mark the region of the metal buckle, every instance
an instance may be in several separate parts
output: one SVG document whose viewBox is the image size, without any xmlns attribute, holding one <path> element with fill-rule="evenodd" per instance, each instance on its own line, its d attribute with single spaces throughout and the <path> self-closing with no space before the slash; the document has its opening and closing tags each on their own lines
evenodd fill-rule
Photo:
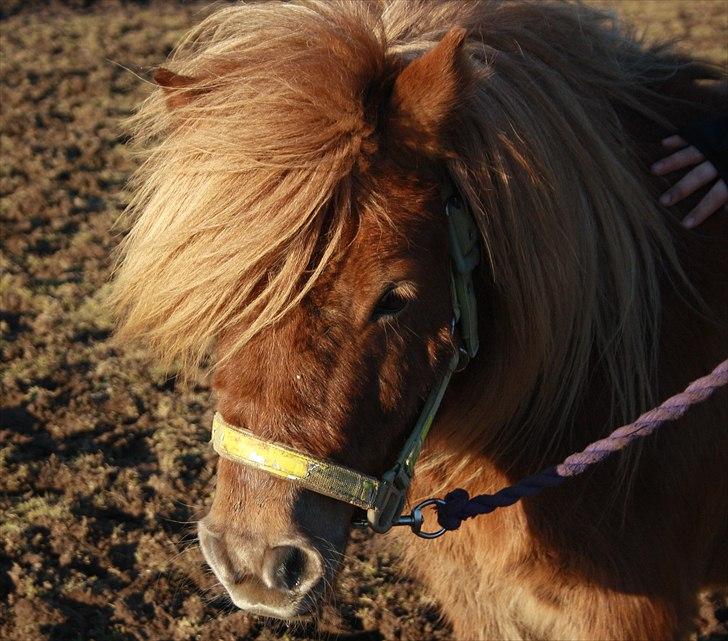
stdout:
<svg viewBox="0 0 728 641">
<path fill-rule="evenodd" d="M 472 278 L 472 273 L 480 261 L 480 240 L 476 224 L 458 197 L 452 196 L 446 202 L 445 209 L 448 222 L 448 230 L 452 268 L 451 272 L 454 315 L 460 327 L 461 338 L 468 356 L 472 358 L 477 354 L 479 347 L 477 312 L 477 303 Z"/>
<path fill-rule="evenodd" d="M 399 464 L 384 473 L 381 479 L 379 493 L 376 499 L 376 507 L 367 511 L 367 520 L 374 531 L 378 533 L 386 533 L 395 524 L 401 513 L 405 502 L 407 491 L 411 482 L 411 476 L 405 465 Z"/>
<path fill-rule="evenodd" d="M 452 259 L 457 272 L 461 274 L 470 274 L 480 261 L 479 248 L 480 241 L 477 228 L 468 211 L 463 207 L 459 198 L 454 196 L 448 199 L 445 208 L 449 223 L 449 234 Z"/>
</svg>

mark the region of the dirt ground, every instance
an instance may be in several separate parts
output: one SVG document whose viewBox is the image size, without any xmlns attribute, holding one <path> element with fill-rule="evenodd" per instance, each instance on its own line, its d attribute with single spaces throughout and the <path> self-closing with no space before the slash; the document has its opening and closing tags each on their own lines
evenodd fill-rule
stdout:
<svg viewBox="0 0 728 641">
<path fill-rule="evenodd" d="M 199 20 L 199 6 L 174 2 L 129 4 L 81 1 L 59 4 L 0 1 L 2 62 L 0 160 L 0 414 L 0 638 L 11 640 L 164 640 L 302 639 L 433 640 L 450 638 L 435 606 L 414 582 L 397 574 L 393 557 L 376 549 L 368 535 L 356 534 L 350 548 L 337 603 L 326 611 L 320 626 L 276 626 L 234 610 L 215 588 L 194 542 L 192 521 L 203 512 L 213 489 L 214 456 L 208 444 L 212 408 L 210 390 L 203 379 L 184 392 L 147 362 L 139 347 L 111 348 L 109 340 L 113 322 L 103 304 L 112 251 L 125 232 L 124 223 L 114 226 L 129 197 L 125 184 L 136 163 L 119 125 L 150 88 L 128 69 L 148 69 L 163 61 L 182 32 Z M 629 0 L 603 2 L 637 23 L 653 38 L 679 38 L 686 49 L 728 66 L 728 3 L 724 0 Z M 694 639 L 728 638 L 728 594 L 705 595 Z"/>
</svg>

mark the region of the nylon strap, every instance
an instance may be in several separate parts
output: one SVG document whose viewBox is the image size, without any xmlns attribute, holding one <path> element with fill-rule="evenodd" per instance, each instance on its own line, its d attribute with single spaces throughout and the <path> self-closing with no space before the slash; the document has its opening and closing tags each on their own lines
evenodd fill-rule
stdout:
<svg viewBox="0 0 728 641">
<path fill-rule="evenodd" d="M 380 484 L 379 480 L 339 465 L 304 454 L 290 447 L 260 439 L 248 430 L 230 424 L 217 412 L 213 418 L 212 435 L 213 448 L 223 457 L 263 471 L 275 476 L 297 483 L 307 488 L 366 510 L 374 507 Z"/>
<path fill-rule="evenodd" d="M 378 479 L 337 464 L 310 456 L 287 446 L 260 439 L 246 429 L 228 424 L 218 412 L 214 416 L 212 430 L 212 443 L 215 450 L 222 457 L 260 470 L 295 483 L 315 492 L 349 503 L 367 511 L 367 520 L 372 529 L 381 533 L 388 531 L 400 519 L 417 460 L 453 373 L 464 366 L 478 352 L 477 306 L 471 274 L 479 262 L 479 235 L 473 219 L 457 197 L 448 197 L 445 206 L 450 246 L 453 308 L 453 333 L 459 335 L 463 347 L 455 351 L 444 372 L 430 391 L 413 429 L 397 458 L 395 465 Z M 458 335 L 452 338 L 457 343 Z"/>
</svg>

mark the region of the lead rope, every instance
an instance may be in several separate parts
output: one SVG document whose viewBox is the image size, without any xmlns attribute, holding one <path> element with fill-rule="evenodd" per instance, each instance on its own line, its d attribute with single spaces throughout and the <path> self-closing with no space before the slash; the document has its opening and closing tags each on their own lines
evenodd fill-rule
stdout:
<svg viewBox="0 0 728 641">
<path fill-rule="evenodd" d="M 465 489 L 457 489 L 447 494 L 443 501 L 429 499 L 430 504 L 436 506 L 440 526 L 445 530 L 456 530 L 463 520 L 491 512 L 498 508 L 512 505 L 521 499 L 535 495 L 545 488 L 558 486 L 568 478 L 579 475 L 616 452 L 622 450 L 635 440 L 649 435 L 666 423 L 681 418 L 690 407 L 707 399 L 719 388 L 728 384 L 728 360 L 724 360 L 709 374 L 691 383 L 683 392 L 669 398 L 657 407 L 641 415 L 636 421 L 618 428 L 605 438 L 588 445 L 583 451 L 570 455 L 560 464 L 543 470 L 493 494 L 484 494 L 470 498 Z"/>
</svg>

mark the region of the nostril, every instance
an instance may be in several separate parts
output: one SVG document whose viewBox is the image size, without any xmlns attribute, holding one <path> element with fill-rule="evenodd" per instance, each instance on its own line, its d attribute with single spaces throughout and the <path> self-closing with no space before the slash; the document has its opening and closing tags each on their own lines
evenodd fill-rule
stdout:
<svg viewBox="0 0 728 641">
<path fill-rule="evenodd" d="M 301 585 L 306 578 L 308 562 L 308 556 L 302 549 L 292 546 L 277 546 L 266 551 L 264 563 L 264 577 L 270 586 L 282 591 L 292 591 Z"/>
</svg>

